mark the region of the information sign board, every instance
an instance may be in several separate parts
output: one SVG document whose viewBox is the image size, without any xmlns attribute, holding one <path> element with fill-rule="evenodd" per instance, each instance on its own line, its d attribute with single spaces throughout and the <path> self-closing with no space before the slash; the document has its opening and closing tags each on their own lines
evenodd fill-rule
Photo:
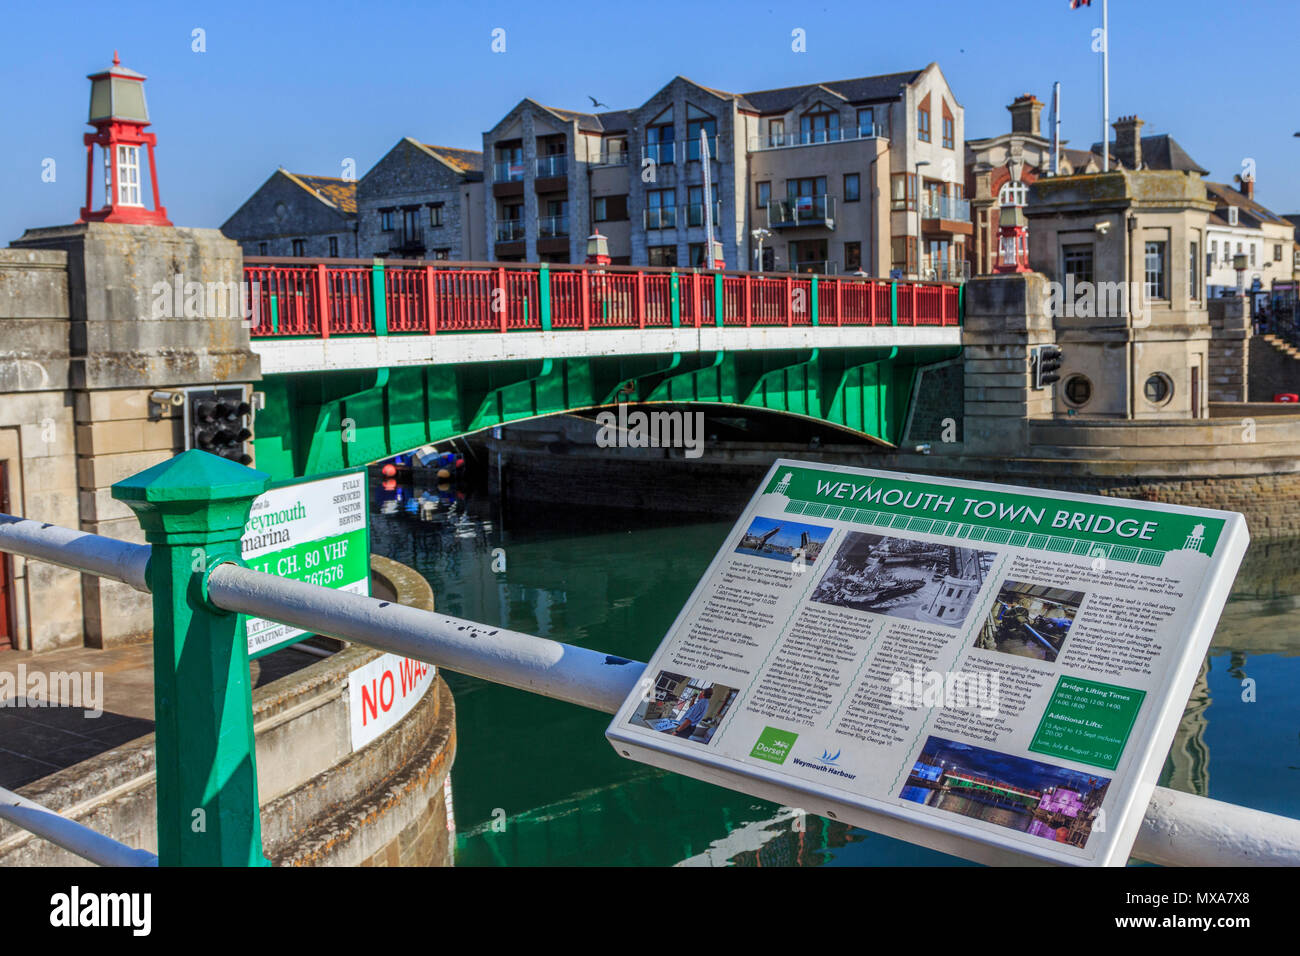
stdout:
<svg viewBox="0 0 1300 956">
<path fill-rule="evenodd" d="M 1244 518 L 1235 513 L 889 472 L 780 460 L 772 468 L 606 732 L 617 751 L 634 759 L 982 862 L 1040 861 L 1080 865 L 1124 865 L 1248 542 Z"/>
</svg>

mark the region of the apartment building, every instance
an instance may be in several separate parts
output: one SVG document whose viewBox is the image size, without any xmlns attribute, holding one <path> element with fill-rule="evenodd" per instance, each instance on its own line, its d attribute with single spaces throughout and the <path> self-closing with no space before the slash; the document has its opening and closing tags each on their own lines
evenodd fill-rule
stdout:
<svg viewBox="0 0 1300 956">
<path fill-rule="evenodd" d="M 1292 282 L 1295 244 L 1295 228 L 1289 220 L 1272 212 L 1254 200 L 1255 180 L 1238 178 L 1238 187 L 1210 181 L 1206 183 L 1207 196 L 1216 205 L 1210 214 L 1206 233 L 1206 284 L 1209 297 L 1236 294 L 1238 278 L 1235 258 L 1242 255 L 1244 270 L 1241 276 L 1244 288 L 1268 291 L 1278 282 Z"/>
<path fill-rule="evenodd" d="M 443 259 L 481 261 L 488 259 L 488 246 L 483 215 L 484 182 L 481 152 L 426 144 L 404 137 L 360 179 L 356 189 L 358 247 L 362 257 L 390 257 L 406 259 Z"/>
<path fill-rule="evenodd" d="M 281 168 L 256 190 L 221 227 L 222 234 L 239 242 L 245 255 L 258 256 L 354 257 L 360 254 L 357 242 L 357 182 L 337 178 L 291 173 Z"/>
<path fill-rule="evenodd" d="M 581 263 L 588 235 L 598 229 L 607 239 L 614 264 L 687 267 L 704 265 L 708 214 L 727 267 L 949 278 L 964 274 L 971 215 L 963 192 L 964 114 L 936 63 L 921 70 L 747 93 L 719 91 L 678 76 L 638 108 L 597 113 L 572 112 L 524 99 L 483 136 L 483 151 L 491 179 L 485 211 L 492 259 Z M 710 194 L 706 199 L 705 150 Z"/>
</svg>

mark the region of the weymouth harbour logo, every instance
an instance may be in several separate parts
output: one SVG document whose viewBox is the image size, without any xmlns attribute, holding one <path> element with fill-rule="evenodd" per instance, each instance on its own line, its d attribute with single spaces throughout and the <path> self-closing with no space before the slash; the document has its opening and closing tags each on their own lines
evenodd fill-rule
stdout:
<svg viewBox="0 0 1300 956">
<path fill-rule="evenodd" d="M 836 764 L 842 754 L 842 750 L 838 750 L 833 754 L 824 749 L 820 759 L 810 760 L 804 760 L 798 757 L 793 758 L 792 763 L 797 766 L 832 774 L 850 780 L 856 779 L 856 775 L 839 768 Z"/>
</svg>

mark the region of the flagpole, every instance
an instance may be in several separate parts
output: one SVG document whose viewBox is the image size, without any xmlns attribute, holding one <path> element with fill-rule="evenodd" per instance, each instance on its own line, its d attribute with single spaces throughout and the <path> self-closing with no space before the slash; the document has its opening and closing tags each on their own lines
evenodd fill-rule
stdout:
<svg viewBox="0 0 1300 956">
<path fill-rule="evenodd" d="M 1103 12 L 1103 116 L 1102 136 L 1103 156 L 1102 172 L 1109 172 L 1109 40 L 1108 17 L 1108 0 L 1103 0 L 1102 6 Z"/>
</svg>

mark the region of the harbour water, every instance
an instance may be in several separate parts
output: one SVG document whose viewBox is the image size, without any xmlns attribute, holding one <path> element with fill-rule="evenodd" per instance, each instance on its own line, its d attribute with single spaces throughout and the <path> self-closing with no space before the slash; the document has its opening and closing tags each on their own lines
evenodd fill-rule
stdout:
<svg viewBox="0 0 1300 956">
<path fill-rule="evenodd" d="M 445 673 L 456 699 L 458 746 L 452 778 L 457 832 L 457 866 L 538 865 L 922 865 L 963 862 L 938 853 L 652 768 L 618 757 L 603 736 L 608 716 L 457 674 Z M 731 527 L 732 521 L 686 523 L 662 516 L 622 514 L 596 517 L 584 507 L 541 508 L 503 525 L 494 503 L 481 493 L 459 498 L 452 492 L 426 522 L 406 512 L 373 515 L 373 551 L 417 568 L 433 585 L 439 611 L 644 661 L 652 654 Z M 1300 542 L 1254 542 L 1161 777 L 1164 785 L 1294 817 L 1300 816 Z"/>
</svg>

